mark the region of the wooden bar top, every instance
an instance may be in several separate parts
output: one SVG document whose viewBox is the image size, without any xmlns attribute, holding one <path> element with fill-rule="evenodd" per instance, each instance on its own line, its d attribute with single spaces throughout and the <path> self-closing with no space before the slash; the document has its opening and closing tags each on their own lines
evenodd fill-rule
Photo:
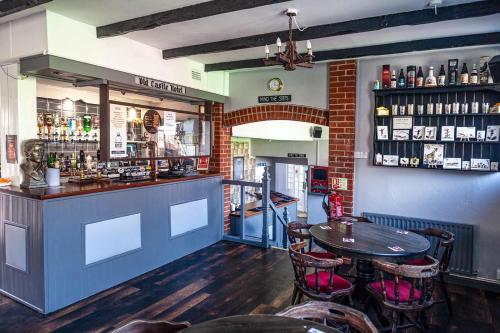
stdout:
<svg viewBox="0 0 500 333">
<path fill-rule="evenodd" d="M 0 193 L 5 193 L 40 200 L 56 199 L 57 198 L 82 195 L 119 190 L 123 190 L 142 187 L 171 183 L 181 182 L 219 176 L 221 175 L 217 173 L 205 173 L 196 176 L 192 176 L 173 179 L 157 179 L 156 181 L 150 180 L 137 182 L 125 183 L 105 181 L 87 184 L 67 183 L 62 183 L 61 186 L 52 188 L 50 187 L 42 188 L 26 189 L 15 186 L 0 187 Z"/>
<path fill-rule="evenodd" d="M 262 207 L 262 200 L 259 200 L 245 204 L 245 217 L 249 217 L 257 215 L 262 214 L 262 210 L 255 211 L 253 210 Z M 300 200 L 294 197 L 286 196 L 291 199 L 286 202 L 279 202 L 282 198 L 278 195 L 284 195 L 276 192 L 275 193 L 271 193 L 270 197 L 271 201 L 275 203 L 276 208 L 280 208 L 286 206 L 296 203 Z M 230 212 L 230 216 L 239 217 L 240 215 L 240 211 Z"/>
</svg>

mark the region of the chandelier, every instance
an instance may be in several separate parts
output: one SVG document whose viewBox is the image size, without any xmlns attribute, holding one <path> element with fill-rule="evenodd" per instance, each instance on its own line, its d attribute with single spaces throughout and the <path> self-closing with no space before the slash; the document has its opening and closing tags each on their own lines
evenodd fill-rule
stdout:
<svg viewBox="0 0 500 333">
<path fill-rule="evenodd" d="M 285 70 L 292 71 L 299 67 L 310 68 L 314 67 L 312 61 L 314 57 L 312 53 L 312 48 L 311 43 L 308 39 L 306 45 L 307 49 L 307 53 L 303 54 L 298 53 L 296 43 L 293 39 L 292 20 L 297 24 L 296 20 L 297 10 L 295 9 L 288 9 L 285 13 L 289 18 L 289 39 L 286 43 L 286 47 L 283 53 L 282 48 L 282 42 L 278 36 L 276 44 L 277 48 L 277 52 L 274 59 L 269 59 L 270 51 L 268 45 L 265 46 L 265 54 L 264 63 L 266 66 L 275 65 L 283 65 Z M 297 26 L 300 31 L 304 30 L 297 25 Z"/>
</svg>

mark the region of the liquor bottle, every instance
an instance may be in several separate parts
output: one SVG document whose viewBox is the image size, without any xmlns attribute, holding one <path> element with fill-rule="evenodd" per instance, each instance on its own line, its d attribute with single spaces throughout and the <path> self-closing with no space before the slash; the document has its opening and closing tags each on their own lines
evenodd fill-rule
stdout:
<svg viewBox="0 0 500 333">
<path fill-rule="evenodd" d="M 407 85 L 405 85 L 409 88 L 415 88 L 416 69 L 416 67 L 412 65 L 408 66 L 407 67 Z"/>
<path fill-rule="evenodd" d="M 473 64 L 473 68 L 470 75 L 470 84 L 478 84 L 478 71 L 476 67 L 476 64 Z"/>
<path fill-rule="evenodd" d="M 406 82 L 404 74 L 404 70 L 402 69 L 401 68 L 397 83 L 397 87 L 400 88 L 405 88 L 406 84 Z"/>
<path fill-rule="evenodd" d="M 394 71 L 393 69 L 390 81 L 390 88 L 396 88 L 397 86 L 397 82 L 395 69 Z"/>
<path fill-rule="evenodd" d="M 85 158 L 85 154 L 83 150 L 81 149 L 79 152 L 79 159 L 78 161 L 80 165 L 79 170 L 80 168 L 82 169 L 84 168 Z"/>
<path fill-rule="evenodd" d="M 434 75 L 434 70 L 433 66 L 430 66 L 428 75 L 425 80 L 425 86 L 428 87 L 435 87 L 437 84 L 436 78 Z"/>
<path fill-rule="evenodd" d="M 424 78 L 422 68 L 420 65 L 419 67 L 416 79 L 416 87 L 423 87 L 424 83 Z"/>
<path fill-rule="evenodd" d="M 440 70 L 438 78 L 438 83 L 437 81 L 438 86 L 445 86 L 446 84 L 446 74 L 445 69 L 443 63 L 440 68 Z"/>
<path fill-rule="evenodd" d="M 465 62 L 464 61 L 460 77 L 460 84 L 465 85 L 469 84 L 469 76 L 467 66 Z"/>
<path fill-rule="evenodd" d="M 448 77 L 449 75 L 448 81 L 448 85 L 457 85 L 458 83 L 458 59 L 449 59 L 448 62 Z"/>
<path fill-rule="evenodd" d="M 71 169 L 75 170 L 77 167 L 77 163 L 76 154 L 74 153 L 72 153 L 70 163 L 71 161 Z"/>
</svg>

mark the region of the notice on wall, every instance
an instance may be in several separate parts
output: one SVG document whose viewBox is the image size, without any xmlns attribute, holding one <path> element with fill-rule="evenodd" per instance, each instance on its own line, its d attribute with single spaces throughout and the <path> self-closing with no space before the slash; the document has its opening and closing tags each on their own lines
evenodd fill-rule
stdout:
<svg viewBox="0 0 500 333">
<path fill-rule="evenodd" d="M 110 104 L 110 158 L 120 158 L 127 157 L 127 111 L 125 106 L 114 104 Z"/>
<path fill-rule="evenodd" d="M 6 162 L 9 163 L 13 164 L 17 163 L 17 135 L 6 135 Z"/>
<path fill-rule="evenodd" d="M 413 117 L 394 117 L 393 120 L 393 129 L 412 129 L 413 121 L 412 123 Z"/>
<path fill-rule="evenodd" d="M 280 103 L 291 102 L 292 100 L 292 96 L 290 95 L 276 95 L 272 96 L 258 96 L 258 103 Z"/>
<path fill-rule="evenodd" d="M 165 136 L 175 136 L 176 134 L 176 113 L 174 112 L 173 112 L 168 111 L 164 112 L 164 131 Z"/>
<path fill-rule="evenodd" d="M 332 185 L 334 186 L 338 186 L 338 189 L 341 190 L 348 190 L 348 183 L 347 178 L 338 178 L 334 177 L 333 179 L 332 177 Z"/>
</svg>

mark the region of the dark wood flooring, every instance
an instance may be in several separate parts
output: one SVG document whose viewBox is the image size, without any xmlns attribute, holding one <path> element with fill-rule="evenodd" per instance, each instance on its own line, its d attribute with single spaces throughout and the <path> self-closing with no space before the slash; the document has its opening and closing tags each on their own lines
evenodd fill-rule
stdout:
<svg viewBox="0 0 500 333">
<path fill-rule="evenodd" d="M 220 242 L 195 253 L 61 310 L 47 316 L 42 315 L 4 296 L 0 296 L 0 332 L 108 332 L 136 318 L 177 321 L 186 321 L 197 323 L 219 317 L 241 314 L 274 313 L 289 305 L 291 296 L 293 275 L 287 252 L 282 250 L 274 249 L 266 251 L 258 248 L 226 242 Z M 500 295 L 457 286 L 450 286 L 455 315 L 449 319 L 445 305 L 437 305 L 430 311 L 429 318 L 433 332 L 462 332 L 466 333 L 485 332 L 500 332 Z"/>
</svg>

